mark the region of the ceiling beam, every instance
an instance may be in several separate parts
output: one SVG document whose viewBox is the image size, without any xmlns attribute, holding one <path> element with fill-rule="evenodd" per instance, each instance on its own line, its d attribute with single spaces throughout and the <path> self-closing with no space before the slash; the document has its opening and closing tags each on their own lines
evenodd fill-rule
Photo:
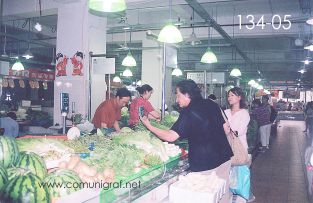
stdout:
<svg viewBox="0 0 313 203">
<path fill-rule="evenodd" d="M 243 52 L 241 50 L 237 45 L 233 39 L 224 31 L 221 27 L 210 15 L 201 5 L 201 4 L 196 1 L 198 0 L 185 0 L 194 10 L 196 13 L 208 23 L 209 23 L 209 26 L 213 27 L 226 41 L 227 42 L 233 45 L 235 49 L 238 53 L 247 63 L 252 64 L 253 64 L 253 61 Z"/>
<path fill-rule="evenodd" d="M 32 40 L 25 39 L 20 37 L 18 37 L 14 35 L 2 32 L 0 32 L 0 36 L 7 36 L 8 38 L 12 38 L 17 40 L 20 41 L 27 42 L 28 44 L 28 42 L 32 44 L 36 44 L 46 47 L 55 47 L 55 45 L 43 42 Z"/>
</svg>

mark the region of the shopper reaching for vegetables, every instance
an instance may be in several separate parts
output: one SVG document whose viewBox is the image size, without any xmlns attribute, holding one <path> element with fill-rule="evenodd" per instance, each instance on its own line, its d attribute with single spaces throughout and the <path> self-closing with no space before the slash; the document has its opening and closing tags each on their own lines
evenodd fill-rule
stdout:
<svg viewBox="0 0 313 203">
<path fill-rule="evenodd" d="M 149 100 L 153 92 L 153 89 L 150 85 L 146 84 L 145 84 L 140 87 L 137 87 L 136 90 L 138 91 L 139 95 L 139 97 L 135 98 L 132 102 L 130 106 L 130 114 L 129 125 L 132 126 L 133 126 L 139 123 L 139 116 L 141 112 L 139 112 L 139 109 L 142 108 L 142 113 L 146 116 L 151 119 L 158 120 L 160 119 L 160 114 L 153 108 L 151 104 L 148 100 Z"/>
<path fill-rule="evenodd" d="M 128 104 L 131 98 L 131 93 L 125 88 L 121 88 L 117 90 L 116 97 L 101 103 L 96 110 L 95 114 L 92 121 L 96 128 L 103 128 L 107 129 L 108 132 L 113 132 L 114 130 L 118 132 L 120 132 L 120 127 L 118 122 L 121 118 L 121 109 Z"/>
<path fill-rule="evenodd" d="M 210 100 L 206 100 L 202 98 L 199 88 L 195 82 L 191 80 L 183 80 L 177 84 L 176 91 L 176 101 L 182 109 L 178 119 L 174 124 L 170 130 L 165 130 L 159 129 L 151 125 L 147 117 L 146 116 L 141 118 L 142 123 L 151 131 L 161 139 L 167 141 L 172 142 L 180 138 L 187 138 L 189 145 L 189 155 L 190 170 L 194 172 L 200 172 L 205 175 L 210 175 L 214 170 L 217 175 L 226 180 L 226 188 L 230 187 L 228 178 L 231 164 L 230 159 L 233 155 L 233 154 L 226 137 L 223 126 L 225 122 L 217 103 Z M 228 191 L 223 199 L 229 200 L 230 195 Z"/>
</svg>

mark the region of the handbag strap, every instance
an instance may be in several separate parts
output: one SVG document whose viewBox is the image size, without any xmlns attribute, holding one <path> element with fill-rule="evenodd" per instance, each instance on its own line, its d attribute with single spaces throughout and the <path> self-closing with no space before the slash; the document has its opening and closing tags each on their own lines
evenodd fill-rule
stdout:
<svg viewBox="0 0 313 203">
<path fill-rule="evenodd" d="M 221 112 L 224 119 L 226 123 L 229 123 L 227 116 L 224 110 L 219 106 Z M 238 132 L 237 131 L 233 131 L 231 127 L 230 126 L 230 130 L 237 138 L 238 136 Z"/>
</svg>

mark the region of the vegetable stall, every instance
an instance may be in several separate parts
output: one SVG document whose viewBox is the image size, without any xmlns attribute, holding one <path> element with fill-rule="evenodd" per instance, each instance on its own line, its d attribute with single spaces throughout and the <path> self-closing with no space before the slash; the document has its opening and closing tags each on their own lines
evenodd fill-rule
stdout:
<svg viewBox="0 0 313 203">
<path fill-rule="evenodd" d="M 139 125 L 134 130 L 124 127 L 121 133 L 113 133 L 109 135 L 104 135 L 100 128 L 94 135 L 84 135 L 72 140 L 67 140 L 67 136 L 30 136 L 14 140 L 4 136 L 0 138 L 0 202 L 62 202 L 75 201 L 78 195 L 80 201 L 118 202 L 123 200 L 132 201 L 147 193 L 172 178 L 177 176 L 187 169 L 188 165 L 186 160 L 182 160 L 182 150 L 179 146 L 162 141 Z M 174 121 L 169 118 L 162 123 L 153 123 L 167 130 Z M 131 188 L 126 185 L 135 183 L 141 185 Z M 78 185 L 76 187 L 64 187 L 62 184 Z M 57 188 L 56 183 L 63 186 Z M 118 188 L 112 186 L 118 184 Z"/>
</svg>

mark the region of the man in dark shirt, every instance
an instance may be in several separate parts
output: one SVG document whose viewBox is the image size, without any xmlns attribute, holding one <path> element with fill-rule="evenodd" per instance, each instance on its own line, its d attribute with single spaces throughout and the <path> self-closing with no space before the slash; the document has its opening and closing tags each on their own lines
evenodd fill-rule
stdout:
<svg viewBox="0 0 313 203">
<path fill-rule="evenodd" d="M 218 106 L 216 103 L 210 100 L 206 100 L 202 98 L 200 91 L 195 82 L 191 80 L 185 80 L 178 83 L 176 91 L 176 101 L 182 109 L 178 119 L 170 130 L 165 130 L 159 129 L 151 125 L 147 118 L 141 118 L 144 125 L 151 131 L 160 138 L 166 141 L 172 142 L 179 138 L 188 138 L 189 150 L 188 154 L 191 172 L 202 172 L 209 175 L 214 170 L 218 176 L 225 179 L 227 183 L 226 189 L 228 186 L 228 178 L 230 167 L 230 159 L 233 155 L 231 148 L 227 140 L 223 127 L 225 122 Z M 230 198 L 228 192 L 224 199 Z"/>
</svg>

